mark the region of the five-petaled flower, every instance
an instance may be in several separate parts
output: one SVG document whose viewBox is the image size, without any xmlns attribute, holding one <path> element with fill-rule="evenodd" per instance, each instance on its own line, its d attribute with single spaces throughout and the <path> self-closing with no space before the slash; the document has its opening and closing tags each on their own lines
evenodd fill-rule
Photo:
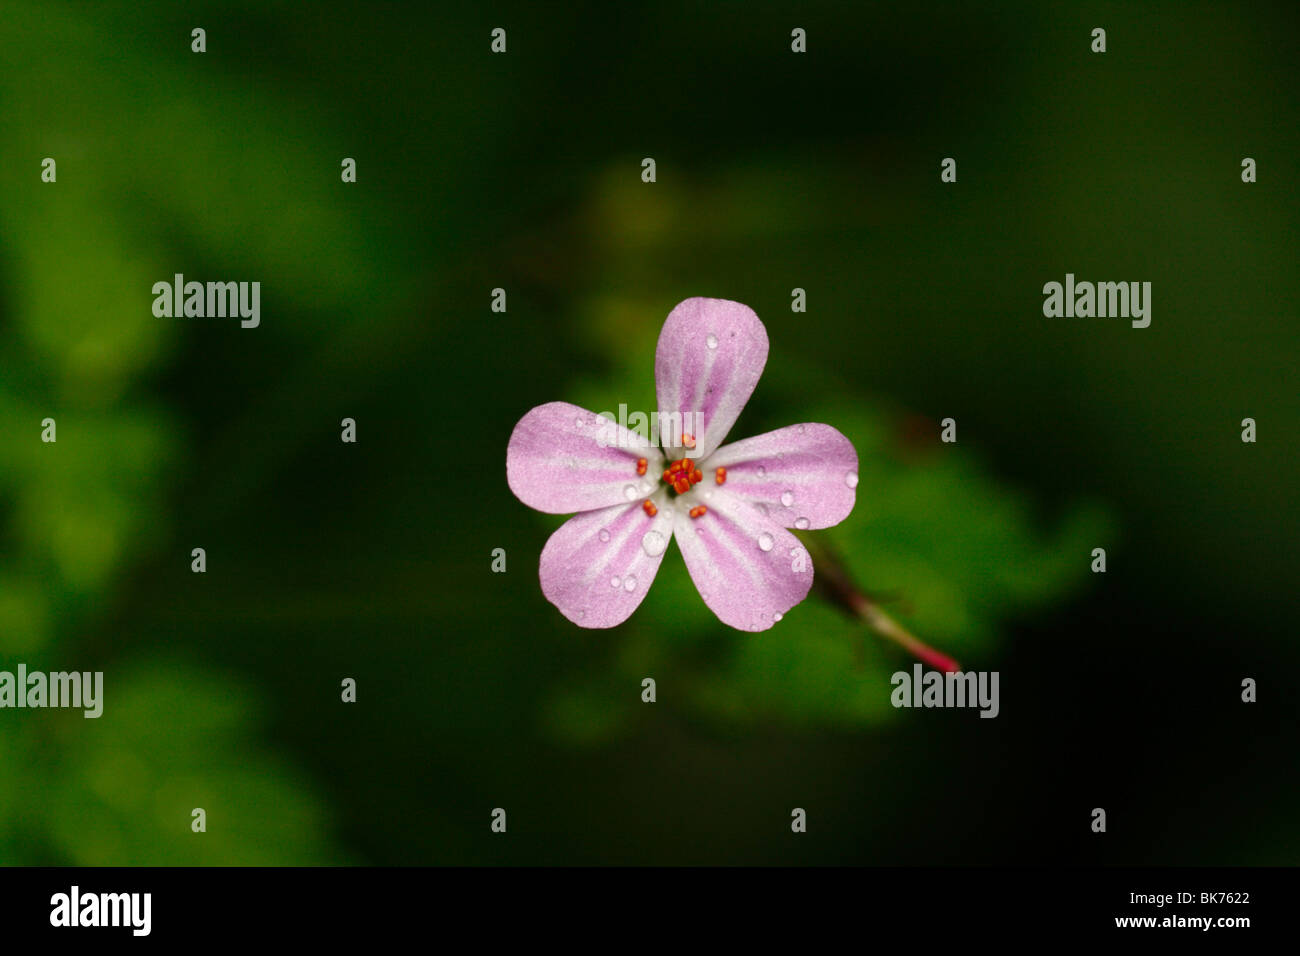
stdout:
<svg viewBox="0 0 1300 956">
<path fill-rule="evenodd" d="M 701 422 L 698 434 L 685 433 L 660 446 L 611 420 L 562 401 L 535 407 L 516 424 L 507 449 L 507 482 L 524 504 L 548 514 L 578 513 L 552 534 L 540 556 L 541 591 L 570 620 L 584 627 L 605 628 L 624 622 L 642 601 L 659 568 L 670 538 L 675 536 L 691 577 L 705 602 L 725 624 L 745 631 L 765 631 L 807 595 L 813 580 L 812 558 L 789 528 L 818 529 L 836 525 L 849 514 L 855 501 L 858 463 L 853 445 L 837 430 L 825 424 L 799 424 L 720 446 L 752 393 L 766 363 L 769 342 L 763 324 L 748 306 L 725 300 L 692 297 L 672 309 L 657 344 L 655 368 L 659 419 Z"/>
</svg>

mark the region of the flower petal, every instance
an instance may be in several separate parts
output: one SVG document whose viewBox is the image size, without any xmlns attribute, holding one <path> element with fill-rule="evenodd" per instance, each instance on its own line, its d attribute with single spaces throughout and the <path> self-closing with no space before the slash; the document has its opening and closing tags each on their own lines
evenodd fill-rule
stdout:
<svg viewBox="0 0 1300 956">
<path fill-rule="evenodd" d="M 673 530 L 691 576 L 704 601 L 726 625 L 745 631 L 763 631 L 773 626 L 777 616 L 786 612 L 806 598 L 814 577 L 811 557 L 795 536 L 766 517 L 753 505 L 719 487 L 710 490 L 706 514 L 694 520 L 683 510 L 678 510 Z"/>
<path fill-rule="evenodd" d="M 836 429 L 825 424 L 807 423 L 783 428 L 724 446 L 700 466 L 707 472 L 706 481 L 712 481 L 715 468 L 726 467 L 725 489 L 729 492 L 747 499 L 781 526 L 814 529 L 830 527 L 846 518 L 855 504 L 858 460 L 853 444 Z"/>
<path fill-rule="evenodd" d="M 611 420 L 568 403 L 554 402 L 531 409 L 516 425 L 508 442 L 506 470 L 508 486 L 524 504 L 542 512 L 563 514 L 592 510 L 646 499 L 656 490 L 663 467 L 662 454 L 644 438 Z M 647 458 L 646 476 L 637 476 L 637 459 Z"/>
<path fill-rule="evenodd" d="M 660 335 L 656 351 L 656 382 L 660 420 L 666 414 L 680 414 L 685 430 L 696 438 L 692 457 L 704 458 L 717 449 L 743 409 L 763 371 L 768 353 L 768 338 L 763 324 L 751 309 L 737 302 L 707 298 L 691 298 L 677 305 L 668 315 Z M 673 434 L 663 445 L 673 450 L 681 437 Z"/>
<path fill-rule="evenodd" d="M 647 516 L 641 504 L 621 505 L 575 515 L 552 534 L 541 554 L 539 576 L 543 594 L 571 621 L 583 627 L 608 628 L 624 622 L 642 601 L 656 575 L 672 533 L 673 511 L 663 490 L 653 499 L 659 506 L 657 516 Z"/>
</svg>

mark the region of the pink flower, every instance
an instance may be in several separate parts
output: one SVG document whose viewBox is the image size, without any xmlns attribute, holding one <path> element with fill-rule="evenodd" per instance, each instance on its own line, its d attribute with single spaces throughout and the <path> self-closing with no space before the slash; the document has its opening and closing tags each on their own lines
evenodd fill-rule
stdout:
<svg viewBox="0 0 1300 956">
<path fill-rule="evenodd" d="M 836 525 L 851 512 L 857 492 L 857 455 L 851 443 L 837 430 L 825 424 L 798 424 L 719 447 L 754 390 L 768 357 L 767 333 L 754 311 L 738 302 L 696 297 L 678 304 L 666 318 L 655 353 L 659 420 L 695 422 L 698 434 L 685 433 L 657 445 L 611 420 L 562 401 L 535 407 L 516 424 L 507 449 L 508 486 L 523 503 L 544 513 L 578 513 L 552 534 L 540 556 L 540 582 L 543 593 L 568 619 L 583 627 L 606 628 L 624 622 L 642 601 L 656 575 L 671 536 L 676 539 L 700 596 L 725 624 L 748 632 L 768 629 L 808 594 L 814 576 L 810 555 L 788 528 L 817 529 Z"/>
</svg>

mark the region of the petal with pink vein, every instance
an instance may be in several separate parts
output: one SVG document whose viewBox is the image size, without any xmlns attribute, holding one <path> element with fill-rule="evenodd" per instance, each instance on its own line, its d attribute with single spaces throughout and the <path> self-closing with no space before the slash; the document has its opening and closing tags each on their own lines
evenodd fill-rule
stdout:
<svg viewBox="0 0 1300 956">
<path fill-rule="evenodd" d="M 658 515 L 648 516 L 640 504 L 615 506 L 574 516 L 553 533 L 541 553 L 539 576 L 543 594 L 571 621 L 583 627 L 606 628 L 622 623 L 639 606 L 655 577 L 672 534 L 672 508 L 665 503 L 666 493 L 661 491 L 655 500 L 659 503 Z"/>
<path fill-rule="evenodd" d="M 772 627 L 777 618 L 805 599 L 814 578 L 810 554 L 793 534 L 761 514 L 753 505 L 719 487 L 710 492 L 706 514 L 695 519 L 679 509 L 673 530 L 691 576 L 702 597 L 723 623 L 744 631 L 761 631 Z"/>
<path fill-rule="evenodd" d="M 679 304 L 669 313 L 660 335 L 656 351 L 656 378 L 659 415 L 678 414 L 688 423 L 700 418 L 703 427 L 697 429 L 692 457 L 703 459 L 719 447 L 747 402 L 764 370 L 768 352 L 767 333 L 754 311 L 735 301 L 694 297 Z M 680 436 L 672 436 L 673 441 L 663 443 L 672 449 Z"/>
<path fill-rule="evenodd" d="M 832 426 L 808 423 L 787 427 L 729 444 L 719 449 L 706 463 L 711 470 L 721 465 L 726 468 L 725 489 L 761 507 L 772 520 L 786 528 L 816 529 L 834 526 L 847 517 L 855 503 L 857 482 L 858 458 L 851 442 Z"/>
<path fill-rule="evenodd" d="M 507 448 L 507 483 L 522 503 L 542 512 L 563 514 L 592 510 L 645 499 L 656 490 L 664 458 L 646 439 L 611 420 L 568 403 L 554 402 L 531 409 L 515 426 Z M 646 476 L 637 476 L 637 459 L 647 458 Z"/>
</svg>

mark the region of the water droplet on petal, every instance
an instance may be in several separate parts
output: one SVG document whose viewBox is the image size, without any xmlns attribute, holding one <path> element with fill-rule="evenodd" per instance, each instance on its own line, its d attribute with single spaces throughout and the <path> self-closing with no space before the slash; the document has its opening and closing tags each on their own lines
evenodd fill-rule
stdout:
<svg viewBox="0 0 1300 956">
<path fill-rule="evenodd" d="M 624 589 L 628 592 L 634 591 L 637 581 L 634 575 L 628 575 L 624 580 Z"/>
<path fill-rule="evenodd" d="M 769 514 L 768 506 L 765 503 L 759 502 L 756 503 L 756 507 L 759 512 L 765 516 Z"/>
<path fill-rule="evenodd" d="M 622 586 L 622 582 L 620 577 L 615 576 L 610 579 L 610 584 L 612 588 L 618 588 Z"/>
<path fill-rule="evenodd" d="M 576 418 L 575 421 L 575 426 L 580 428 L 584 426 L 584 422 L 582 418 Z"/>
<path fill-rule="evenodd" d="M 711 350 L 718 348 L 718 340 L 716 336 L 712 334 L 708 334 L 706 341 L 707 347 Z"/>
<path fill-rule="evenodd" d="M 666 547 L 667 541 L 663 534 L 654 530 L 644 533 L 641 544 L 647 556 L 656 557 L 662 554 Z"/>
<path fill-rule="evenodd" d="M 792 491 L 786 490 L 780 497 L 781 504 L 786 507 L 790 507 L 794 501 L 794 495 Z"/>
<path fill-rule="evenodd" d="M 638 491 L 637 486 L 630 484 L 625 486 L 624 493 L 625 498 L 629 501 L 635 500 L 638 495 Z"/>
<path fill-rule="evenodd" d="M 858 485 L 859 477 L 857 473 L 851 471 L 846 474 L 844 479 L 846 486 L 852 489 Z"/>
<path fill-rule="evenodd" d="M 773 617 L 774 622 L 780 622 L 783 618 L 783 614 L 779 612 L 776 612 Z"/>
<path fill-rule="evenodd" d="M 577 613 L 578 618 L 581 619 L 585 618 L 586 613 L 586 609 L 580 609 Z"/>
<path fill-rule="evenodd" d="M 610 532 L 605 528 L 601 528 L 599 534 L 599 539 L 603 542 L 608 542 L 610 539 Z"/>
<path fill-rule="evenodd" d="M 795 522 L 795 526 L 797 529 L 804 530 L 810 528 L 810 520 L 805 517 L 798 517 Z"/>
<path fill-rule="evenodd" d="M 757 541 L 758 546 L 762 551 L 767 552 L 771 551 L 774 545 L 774 537 L 765 531 L 758 536 Z"/>
<path fill-rule="evenodd" d="M 757 473 L 760 478 L 766 477 L 766 468 L 763 466 L 759 466 Z"/>
<path fill-rule="evenodd" d="M 806 430 L 806 424 L 798 424 L 798 433 L 803 434 Z"/>
</svg>

